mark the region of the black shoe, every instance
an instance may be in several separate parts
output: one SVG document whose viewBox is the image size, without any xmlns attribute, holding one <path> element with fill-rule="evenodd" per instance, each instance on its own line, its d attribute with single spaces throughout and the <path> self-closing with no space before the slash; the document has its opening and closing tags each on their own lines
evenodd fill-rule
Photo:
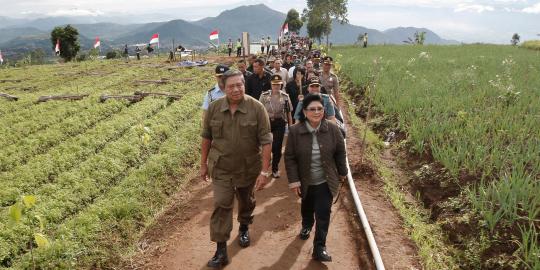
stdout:
<svg viewBox="0 0 540 270">
<path fill-rule="evenodd" d="M 315 248 L 312 254 L 312 258 L 315 260 L 323 262 L 330 262 L 332 261 L 332 257 L 327 252 L 325 247 L 321 247 L 319 248 Z"/>
<path fill-rule="evenodd" d="M 302 228 L 299 235 L 299 238 L 303 240 L 307 240 L 309 237 L 311 230 L 311 228 Z"/>
<path fill-rule="evenodd" d="M 219 268 L 219 267 L 227 265 L 229 262 L 226 249 L 218 248 L 216 251 L 215 255 L 208 261 L 207 266 L 211 268 Z"/>
<path fill-rule="evenodd" d="M 247 230 L 243 231 L 239 231 L 239 245 L 244 248 L 249 246 L 250 244 L 250 240 L 249 231 Z"/>
</svg>

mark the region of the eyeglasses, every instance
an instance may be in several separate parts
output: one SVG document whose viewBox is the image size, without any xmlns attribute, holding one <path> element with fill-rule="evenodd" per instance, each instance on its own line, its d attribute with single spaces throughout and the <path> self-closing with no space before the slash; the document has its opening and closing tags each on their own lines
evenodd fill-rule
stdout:
<svg viewBox="0 0 540 270">
<path fill-rule="evenodd" d="M 311 108 L 306 108 L 307 111 L 312 112 L 320 112 L 324 110 L 324 108 L 322 107 L 309 107 Z"/>
</svg>

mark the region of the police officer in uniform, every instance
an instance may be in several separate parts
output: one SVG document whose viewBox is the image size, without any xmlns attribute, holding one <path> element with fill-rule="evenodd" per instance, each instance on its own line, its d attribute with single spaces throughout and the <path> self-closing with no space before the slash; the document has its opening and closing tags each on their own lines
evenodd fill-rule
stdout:
<svg viewBox="0 0 540 270">
<path fill-rule="evenodd" d="M 222 83 L 226 96 L 211 103 L 203 122 L 201 150 L 201 159 L 200 178 L 205 181 L 210 177 L 212 182 L 214 201 L 214 208 L 210 221 L 210 237 L 212 241 L 217 243 L 217 249 L 213 257 L 208 261 L 207 266 L 217 268 L 228 264 L 227 245 L 233 225 L 233 211 L 235 195 L 238 201 L 239 244 L 242 248 L 250 245 L 248 226 L 253 220 L 253 211 L 255 207 L 254 189 L 261 190 L 268 183 L 271 149 L 272 137 L 268 115 L 263 105 L 257 100 L 245 94 L 244 78 L 241 72 L 237 70 L 229 70 L 222 75 Z"/>
<path fill-rule="evenodd" d="M 278 169 L 280 160 L 282 155 L 281 151 L 286 127 L 288 125 L 292 125 L 292 117 L 291 113 L 292 105 L 288 94 L 282 90 L 283 88 L 284 81 L 279 74 L 273 74 L 271 81 L 271 89 L 262 93 L 259 101 L 264 105 L 269 116 L 273 138 L 272 147 L 272 175 L 275 179 L 280 177 Z"/>
<path fill-rule="evenodd" d="M 201 107 L 204 111 L 203 116 L 204 119 L 205 114 L 208 109 L 209 105 L 214 101 L 224 96 L 225 96 L 225 94 L 223 90 L 223 85 L 220 84 L 222 84 L 221 77 L 225 72 L 229 70 L 229 67 L 225 65 L 221 64 L 220 64 L 216 66 L 215 73 L 216 81 L 217 81 L 215 86 L 209 90 L 207 92 L 204 98 L 203 103 Z"/>
<path fill-rule="evenodd" d="M 323 102 L 325 118 L 330 121 L 335 122 L 336 117 L 334 105 L 331 100 L 330 96 L 326 94 L 322 93 L 320 81 L 318 77 L 311 77 L 308 81 L 308 88 L 307 86 L 308 93 L 305 95 L 321 95 Z M 299 97 L 299 101 L 294 114 L 294 119 L 298 121 L 304 118 L 302 106 L 303 106 L 303 100 L 304 96 Z"/>
<path fill-rule="evenodd" d="M 323 59 L 322 71 L 319 76 L 320 82 L 322 86 L 325 90 L 327 94 L 335 98 L 336 103 L 340 100 L 339 91 L 339 81 L 337 76 L 331 71 L 333 63 L 333 58 L 329 56 L 325 56 Z"/>
</svg>

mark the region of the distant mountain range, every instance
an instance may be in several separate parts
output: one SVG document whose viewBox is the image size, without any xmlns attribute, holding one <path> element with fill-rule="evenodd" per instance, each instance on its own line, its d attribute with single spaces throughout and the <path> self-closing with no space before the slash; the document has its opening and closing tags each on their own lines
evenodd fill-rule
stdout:
<svg viewBox="0 0 540 270">
<path fill-rule="evenodd" d="M 280 27 L 285 19 L 286 15 L 270 8 L 263 4 L 243 6 L 224 11 L 216 17 L 209 17 L 196 21 L 187 21 L 179 19 L 163 22 L 122 24 L 103 22 L 97 22 L 96 18 L 90 17 L 48 17 L 31 20 L 0 17 L 0 48 L 6 57 L 39 48 L 47 52 L 52 50 L 50 39 L 50 32 L 54 27 L 70 24 L 79 30 L 81 46 L 83 50 L 90 49 L 96 36 L 101 37 L 102 51 L 114 48 L 119 48 L 125 44 L 140 44 L 148 42 L 152 34 L 159 33 L 161 48 L 171 48 L 173 39 L 176 44 L 181 44 L 186 47 L 205 48 L 209 46 L 208 34 L 215 29 L 219 29 L 220 43 L 226 43 L 229 38 L 234 40 L 240 37 L 241 32 L 249 32 L 252 41 L 258 41 L 263 36 L 271 36 L 272 40 L 276 40 Z M 443 39 L 435 33 L 425 28 L 401 27 L 380 31 L 350 24 L 340 24 L 334 21 L 329 41 L 335 44 L 350 44 L 355 43 L 359 34 L 368 33 L 370 44 L 402 44 L 408 37 L 412 37 L 416 31 L 426 31 L 426 44 L 457 44 L 457 41 Z M 121 19 L 109 17 L 110 21 L 117 21 Z M 304 26 L 300 33 L 305 35 L 306 31 Z"/>
</svg>

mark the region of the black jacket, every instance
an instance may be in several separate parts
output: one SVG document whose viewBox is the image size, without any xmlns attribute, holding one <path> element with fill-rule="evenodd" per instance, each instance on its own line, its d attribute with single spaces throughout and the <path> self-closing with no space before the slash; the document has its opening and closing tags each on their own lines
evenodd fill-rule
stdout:
<svg viewBox="0 0 540 270">
<path fill-rule="evenodd" d="M 298 99 L 298 95 L 302 94 L 303 95 L 304 94 L 304 90 L 302 90 L 306 88 L 306 86 L 303 82 L 303 89 L 299 89 L 299 87 L 296 82 L 297 81 L 293 81 L 286 84 L 286 93 L 289 94 L 290 99 L 293 107 L 292 112 L 295 112 L 297 105 L 299 101 Z"/>
<path fill-rule="evenodd" d="M 246 80 L 246 94 L 247 94 L 256 99 L 259 100 L 261 93 L 263 92 L 271 89 L 271 73 L 265 71 L 262 78 L 261 79 L 258 75 L 254 73 L 247 77 Z"/>
</svg>

